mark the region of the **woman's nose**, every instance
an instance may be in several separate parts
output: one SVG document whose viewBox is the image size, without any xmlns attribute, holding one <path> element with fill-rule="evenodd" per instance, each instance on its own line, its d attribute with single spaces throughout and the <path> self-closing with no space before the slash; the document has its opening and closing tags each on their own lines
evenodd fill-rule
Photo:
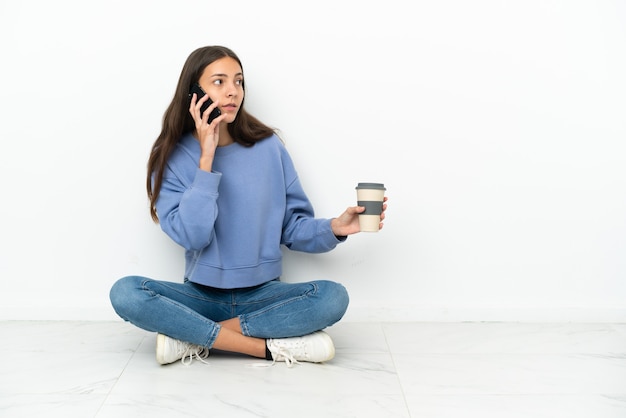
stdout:
<svg viewBox="0 0 626 418">
<path fill-rule="evenodd" d="M 233 84 L 229 84 L 229 87 L 227 91 L 227 97 L 232 97 L 236 95 L 237 93 L 237 86 Z"/>
</svg>

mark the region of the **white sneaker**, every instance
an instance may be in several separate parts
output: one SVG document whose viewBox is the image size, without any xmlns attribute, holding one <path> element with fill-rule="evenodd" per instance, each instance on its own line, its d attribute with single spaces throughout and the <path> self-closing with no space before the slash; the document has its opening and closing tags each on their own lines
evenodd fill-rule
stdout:
<svg viewBox="0 0 626 418">
<path fill-rule="evenodd" d="M 205 347 L 181 341 L 159 333 L 157 334 L 156 349 L 156 359 L 158 363 L 162 365 L 172 363 L 180 360 L 183 364 L 188 365 L 192 362 L 194 357 L 204 363 L 208 363 L 203 360 L 209 356 L 209 350 Z"/>
<path fill-rule="evenodd" d="M 329 335 L 322 331 L 318 331 L 311 334 L 300 337 L 296 337 L 277 339 L 267 339 L 267 346 L 272 355 L 274 362 L 281 361 L 285 361 L 290 368 L 294 363 L 298 364 L 301 361 L 319 363 L 330 360 L 334 357 L 335 353 L 334 345 Z"/>
</svg>

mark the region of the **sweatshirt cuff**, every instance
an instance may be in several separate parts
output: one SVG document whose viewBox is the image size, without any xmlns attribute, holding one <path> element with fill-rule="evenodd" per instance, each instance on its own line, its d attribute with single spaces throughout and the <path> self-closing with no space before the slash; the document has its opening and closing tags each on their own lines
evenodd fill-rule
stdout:
<svg viewBox="0 0 626 418">
<path fill-rule="evenodd" d="M 334 237 L 335 243 L 335 244 L 344 242 L 347 240 L 347 236 L 339 236 L 334 234 L 332 230 L 331 225 L 332 219 L 327 219 L 326 226 L 327 229 L 330 236 Z"/>
<path fill-rule="evenodd" d="M 198 167 L 192 186 L 193 188 L 197 188 L 205 190 L 213 194 L 217 194 L 222 174 L 219 172 L 208 172 L 199 168 Z"/>
<path fill-rule="evenodd" d="M 336 240 L 337 238 L 338 243 L 341 243 L 346 241 L 348 237 L 346 236 L 339 236 L 335 235 Z"/>
</svg>

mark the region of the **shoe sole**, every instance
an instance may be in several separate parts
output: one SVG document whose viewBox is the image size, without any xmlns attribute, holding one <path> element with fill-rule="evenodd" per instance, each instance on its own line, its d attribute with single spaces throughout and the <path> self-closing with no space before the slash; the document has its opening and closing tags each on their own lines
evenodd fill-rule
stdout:
<svg viewBox="0 0 626 418">
<path fill-rule="evenodd" d="M 316 334 L 324 338 L 325 342 L 326 342 L 325 346 L 329 348 L 328 353 L 324 359 L 322 360 L 316 361 L 316 363 L 321 363 L 333 359 L 335 355 L 335 349 L 334 344 L 331 337 L 325 332 L 319 330 Z"/>
<path fill-rule="evenodd" d="M 156 345 L 156 360 L 160 365 L 170 364 L 164 360 L 164 346 L 166 342 L 165 341 L 167 337 L 161 333 L 157 334 Z"/>
</svg>

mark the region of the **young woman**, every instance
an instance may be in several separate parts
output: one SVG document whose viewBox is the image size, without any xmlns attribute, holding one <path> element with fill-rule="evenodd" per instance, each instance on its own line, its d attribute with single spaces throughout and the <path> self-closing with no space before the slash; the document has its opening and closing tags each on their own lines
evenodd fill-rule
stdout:
<svg viewBox="0 0 626 418">
<path fill-rule="evenodd" d="M 185 249 L 186 268 L 183 282 L 165 282 L 137 276 L 124 277 L 116 282 L 110 291 L 112 305 L 119 316 L 145 330 L 157 332 L 156 357 L 160 364 L 206 358 L 211 348 L 292 364 L 300 361 L 323 362 L 333 358 L 335 350 L 331 338 L 322 330 L 340 320 L 346 311 L 349 299 L 346 290 L 341 284 L 323 280 L 301 283 L 280 282 L 282 270 L 281 244 L 292 250 L 314 253 L 329 252 L 351 234 L 359 232 L 358 215 L 364 208 L 357 206 L 347 208 L 339 217 L 331 219 L 315 218 L 313 208 L 302 187 L 290 156 L 275 132 L 244 109 L 245 85 L 242 63 L 232 50 L 221 46 L 209 46 L 192 51 L 183 67 L 174 96 L 164 115 L 162 129 L 153 146 L 148 162 L 147 185 L 151 216 L 168 236 Z M 213 103 L 202 111 L 211 98 Z M 384 217 L 385 202 L 380 227 Z"/>
</svg>

